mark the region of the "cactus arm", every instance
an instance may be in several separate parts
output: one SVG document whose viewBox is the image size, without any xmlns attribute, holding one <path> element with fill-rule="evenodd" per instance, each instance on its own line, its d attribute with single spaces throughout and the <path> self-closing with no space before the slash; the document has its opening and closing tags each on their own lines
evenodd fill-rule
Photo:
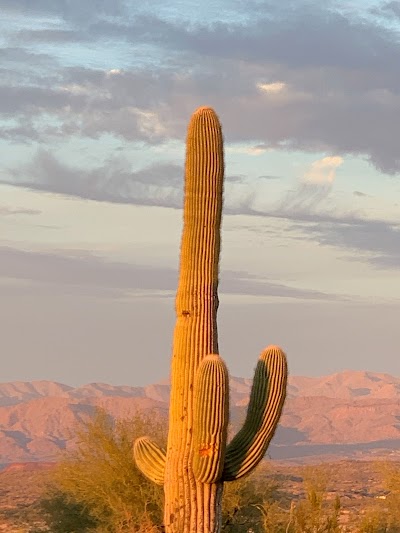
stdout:
<svg viewBox="0 0 400 533">
<path fill-rule="evenodd" d="M 133 449 L 134 458 L 139 469 L 146 477 L 157 484 L 163 485 L 164 481 L 164 477 L 166 457 L 165 452 L 147 436 L 136 439 Z"/>
<path fill-rule="evenodd" d="M 250 472 L 262 459 L 275 432 L 281 413 L 286 395 L 287 369 L 286 356 L 280 348 L 275 346 L 269 346 L 260 356 L 255 373 L 246 419 L 242 428 L 232 440 L 227 448 L 223 476 L 224 481 L 236 480 Z"/>
<path fill-rule="evenodd" d="M 229 413 L 229 389 L 228 372 L 225 364 L 219 355 L 212 354 L 205 357 L 201 363 L 197 372 L 194 393 L 193 455 L 193 471 L 197 481 L 204 483 L 215 483 L 220 479 L 224 463 Z"/>
</svg>

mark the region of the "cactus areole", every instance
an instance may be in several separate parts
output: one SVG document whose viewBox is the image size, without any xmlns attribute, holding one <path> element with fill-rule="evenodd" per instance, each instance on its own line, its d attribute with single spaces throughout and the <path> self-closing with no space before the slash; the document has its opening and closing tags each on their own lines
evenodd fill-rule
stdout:
<svg viewBox="0 0 400 533">
<path fill-rule="evenodd" d="M 176 322 L 173 345 L 168 442 L 165 452 L 147 437 L 139 438 L 134 445 L 134 454 L 137 465 L 146 476 L 155 482 L 164 485 L 165 498 L 164 525 L 167 533 L 215 533 L 221 530 L 221 501 L 224 482 L 238 479 L 252 470 L 263 458 L 278 423 L 286 393 L 287 367 L 285 354 L 278 346 L 270 346 L 261 353 L 256 369 L 246 419 L 242 428 L 228 445 L 227 432 L 229 412 L 229 394 L 228 373 L 224 362 L 218 354 L 217 322 L 219 257 L 220 253 L 220 231 L 223 200 L 224 160 L 222 129 L 216 113 L 210 107 L 200 107 L 193 115 L 188 126 L 185 173 L 184 218 L 180 262 L 180 273 L 176 301 Z"/>
</svg>

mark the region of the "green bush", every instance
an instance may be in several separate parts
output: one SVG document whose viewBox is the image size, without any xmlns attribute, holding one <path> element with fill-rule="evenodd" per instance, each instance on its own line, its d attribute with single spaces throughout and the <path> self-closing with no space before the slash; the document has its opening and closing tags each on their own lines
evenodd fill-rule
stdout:
<svg viewBox="0 0 400 533">
<path fill-rule="evenodd" d="M 139 471 L 134 462 L 132 452 L 132 443 L 136 437 L 150 431 L 156 437 L 162 437 L 163 431 L 162 425 L 147 417 L 138 414 L 129 419 L 114 421 L 104 410 L 98 410 L 93 418 L 77 429 L 77 448 L 65 454 L 55 470 L 52 481 L 41 503 L 48 524 L 53 533 L 83 533 L 93 531 L 104 533 L 116 533 L 150 531 L 157 531 L 162 522 L 162 489 L 149 482 Z"/>
</svg>

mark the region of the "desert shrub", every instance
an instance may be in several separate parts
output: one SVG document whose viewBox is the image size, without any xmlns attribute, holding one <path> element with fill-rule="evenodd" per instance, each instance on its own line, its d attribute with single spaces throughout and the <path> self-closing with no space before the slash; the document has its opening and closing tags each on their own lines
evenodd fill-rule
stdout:
<svg viewBox="0 0 400 533">
<path fill-rule="evenodd" d="M 366 510 L 359 522 L 358 529 L 359 533 L 400 533 L 400 467 L 399 463 L 391 462 L 387 461 L 382 464 L 378 464 L 376 468 L 381 474 L 384 488 L 386 493 L 382 499 L 375 500 Z"/>
<path fill-rule="evenodd" d="M 338 496 L 332 501 L 328 501 L 327 496 L 327 488 L 329 473 L 327 470 L 322 471 L 312 467 L 305 469 L 304 477 L 305 497 L 296 502 L 292 502 L 286 531 L 289 533 L 340 533 L 342 529 L 339 523 L 341 504 Z"/>
<path fill-rule="evenodd" d="M 97 410 L 95 416 L 77 428 L 77 445 L 75 449 L 65 454 L 55 469 L 54 474 L 41 503 L 49 526 L 54 533 L 82 533 L 92 531 L 99 533 L 114 533 L 156 531 L 162 522 L 162 488 L 155 485 L 146 479 L 136 467 L 132 452 L 132 444 L 136 437 L 149 433 L 156 437 L 163 437 L 163 425 L 155 418 L 138 414 L 128 419 L 114 421 L 104 410 Z"/>
<path fill-rule="evenodd" d="M 223 506 L 223 514 L 222 529 L 224 532 L 237 533 L 246 533 L 250 531 L 254 533 L 261 533 L 269 531 L 266 527 L 267 522 L 272 515 L 277 516 L 277 511 L 281 515 L 280 504 L 280 500 L 286 496 L 280 493 L 278 485 L 268 474 L 267 468 L 260 465 L 259 469 L 254 471 L 249 475 L 237 481 L 226 483 L 224 487 Z M 277 528 L 278 524 L 274 517 L 274 527 Z M 280 529 L 274 529 L 274 532 L 278 533 Z"/>
</svg>

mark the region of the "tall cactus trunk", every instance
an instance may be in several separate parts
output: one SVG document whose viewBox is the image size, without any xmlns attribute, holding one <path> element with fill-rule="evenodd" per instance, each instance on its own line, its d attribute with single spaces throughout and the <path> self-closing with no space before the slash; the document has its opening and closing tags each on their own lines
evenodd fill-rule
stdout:
<svg viewBox="0 0 400 533">
<path fill-rule="evenodd" d="M 211 108 L 200 108 L 193 116 L 188 128 L 185 179 L 184 223 L 181 246 L 180 273 L 176 302 L 177 319 L 174 334 L 169 428 L 165 477 L 165 526 L 167 531 L 177 533 L 191 532 L 204 533 L 219 531 L 218 510 L 222 492 L 222 483 L 206 484 L 196 481 L 193 473 L 192 460 L 194 399 L 195 379 L 200 362 L 208 354 L 218 354 L 217 322 L 218 294 L 217 296 L 224 166 L 222 130 L 217 117 Z"/>
<path fill-rule="evenodd" d="M 229 386 L 226 366 L 218 354 L 217 322 L 218 296 L 218 272 L 220 248 L 220 231 L 223 197 L 224 160 L 222 131 L 218 118 L 212 108 L 202 107 L 194 113 L 188 127 L 185 175 L 184 223 L 181 247 L 180 274 L 176 302 L 177 319 L 174 334 L 168 442 L 166 452 L 147 437 L 138 438 L 134 445 L 134 454 L 137 465 L 144 474 L 155 483 L 164 484 L 165 500 L 164 524 L 167 533 L 218 533 L 221 528 L 221 502 L 224 482 L 236 480 L 250 472 L 263 458 L 278 423 L 285 399 L 287 375 L 286 355 L 278 346 L 270 346 L 261 353 L 256 369 L 246 419 L 242 428 L 227 446 L 227 432 L 229 413 Z"/>
</svg>

